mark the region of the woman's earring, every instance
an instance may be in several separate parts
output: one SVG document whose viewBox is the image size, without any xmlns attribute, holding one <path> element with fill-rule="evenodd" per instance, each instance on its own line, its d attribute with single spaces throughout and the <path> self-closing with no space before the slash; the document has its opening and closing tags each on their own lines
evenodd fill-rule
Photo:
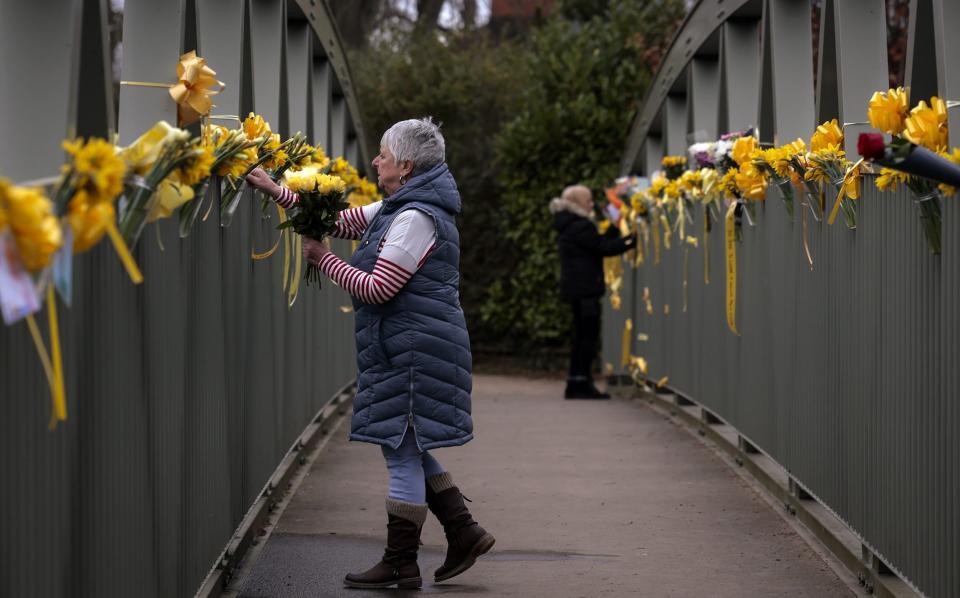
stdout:
<svg viewBox="0 0 960 598">
<path fill-rule="evenodd" d="M 406 175 L 401 175 L 399 179 L 400 184 L 403 185 L 406 183 L 405 176 Z"/>
</svg>

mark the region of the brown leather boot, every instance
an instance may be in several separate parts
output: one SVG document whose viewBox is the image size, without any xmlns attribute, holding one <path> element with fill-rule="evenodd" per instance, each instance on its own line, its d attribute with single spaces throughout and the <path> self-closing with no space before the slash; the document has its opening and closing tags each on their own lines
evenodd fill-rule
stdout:
<svg viewBox="0 0 960 598">
<path fill-rule="evenodd" d="M 388 499 L 386 501 L 386 508 L 388 515 L 387 538 L 387 546 L 382 560 L 372 568 L 362 573 L 345 575 L 344 586 L 354 588 L 387 588 L 395 585 L 403 589 L 414 589 L 422 587 L 422 580 L 417 562 L 420 532 L 426 516 L 427 506 L 419 504 Z"/>
<path fill-rule="evenodd" d="M 447 472 L 427 478 L 426 496 L 429 509 L 437 518 L 443 526 L 448 543 L 448 548 L 445 561 L 435 572 L 435 582 L 444 581 L 462 573 L 471 567 L 478 557 L 489 551 L 495 543 L 495 538 L 474 521 L 464 502 L 463 494 L 453 484 L 451 475 Z"/>
</svg>

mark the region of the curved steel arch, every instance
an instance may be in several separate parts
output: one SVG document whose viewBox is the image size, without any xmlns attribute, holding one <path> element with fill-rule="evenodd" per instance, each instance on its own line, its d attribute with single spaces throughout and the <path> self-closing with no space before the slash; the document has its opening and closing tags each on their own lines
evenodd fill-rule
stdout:
<svg viewBox="0 0 960 598">
<path fill-rule="evenodd" d="M 650 164 L 666 153 L 682 153 L 691 140 L 687 136 L 704 131 L 708 136 L 757 125 L 762 141 L 781 144 L 797 137 L 807 138 L 818 123 L 834 117 L 849 124 L 866 121 L 866 103 L 873 91 L 888 87 L 885 12 L 883 0 L 823 0 L 821 12 L 818 75 L 815 88 L 809 0 L 700 0 L 689 14 L 674 39 L 634 121 L 621 162 L 621 174 L 656 168 Z M 935 94 L 949 98 L 960 97 L 960 61 L 950 58 L 960 53 L 958 37 L 949 34 L 960 21 L 960 5 L 944 0 L 913 0 L 905 80 L 918 99 Z M 856 155 L 855 140 L 863 125 L 848 124 L 846 149 L 849 155 Z M 960 127 L 960 113 L 952 110 L 949 121 L 954 130 Z"/>
</svg>

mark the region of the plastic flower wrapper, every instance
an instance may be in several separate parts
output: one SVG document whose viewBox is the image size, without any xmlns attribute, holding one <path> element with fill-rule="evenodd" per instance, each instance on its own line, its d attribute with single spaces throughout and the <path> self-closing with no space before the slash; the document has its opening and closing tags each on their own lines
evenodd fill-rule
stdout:
<svg viewBox="0 0 960 598">
<path fill-rule="evenodd" d="M 203 144 L 201 138 L 190 139 L 189 147 L 184 158 L 161 183 L 158 189 L 158 198 L 151 212 L 147 218 L 147 223 L 171 216 L 174 210 L 181 209 L 186 205 L 195 204 L 199 208 L 202 201 L 215 159 L 210 147 Z"/>
<path fill-rule="evenodd" d="M 794 216 L 794 180 L 796 176 L 791 166 L 791 160 L 795 155 L 805 152 L 805 144 L 802 139 L 798 139 L 792 143 L 777 148 L 761 149 L 755 149 L 751 157 L 751 164 L 766 175 L 777 188 L 789 217 L 792 221 Z"/>
<path fill-rule="evenodd" d="M 843 209 L 846 225 L 851 229 L 856 229 L 856 211 L 853 202 L 858 196 L 858 185 L 852 186 L 848 184 L 848 172 L 854 165 L 847 160 L 843 150 L 844 136 L 837 119 L 833 119 L 818 126 L 811 139 L 810 146 L 811 150 L 806 156 L 804 180 L 821 185 L 832 184 L 838 193 L 837 200 Z M 808 193 L 809 205 L 818 205 L 814 216 L 820 221 L 823 207 L 820 198 Z M 857 183 L 859 182 L 859 170 L 854 177 Z"/>
<path fill-rule="evenodd" d="M 858 151 L 864 158 L 884 167 L 876 181 L 877 187 L 882 190 L 895 189 L 898 184 L 906 184 L 913 194 L 921 216 L 921 221 L 930 250 L 934 255 L 941 252 L 941 214 L 940 203 L 945 190 L 960 187 L 960 166 L 956 162 L 959 158 L 957 149 L 946 157 L 895 135 L 889 143 L 879 133 L 862 133 L 858 140 Z"/>
<path fill-rule="evenodd" d="M 127 168 L 123 160 L 118 156 L 116 147 L 104 139 L 92 138 L 86 141 L 82 139 L 64 142 L 63 147 L 70 159 L 62 168 L 62 173 L 54 197 L 55 212 L 59 216 L 65 216 L 72 230 L 74 252 L 87 251 L 101 240 L 115 220 L 114 202 L 124 188 L 124 179 Z"/>
<path fill-rule="evenodd" d="M 855 202 L 859 197 L 859 172 L 860 164 L 854 164 L 845 158 L 845 152 L 837 145 L 831 144 L 825 148 L 807 154 L 808 169 L 804 179 L 822 184 L 832 184 L 837 191 L 837 201 L 844 214 L 845 223 L 849 229 L 856 229 L 857 224 Z M 835 209 L 830 220 L 831 224 L 836 211 Z"/>
<path fill-rule="evenodd" d="M 779 174 L 788 174 L 795 186 L 803 185 L 806 198 L 801 203 L 809 208 L 815 220 L 819 222 L 822 218 L 823 210 L 820 197 L 821 193 L 815 181 L 805 178 L 809 165 L 805 144 L 802 139 L 798 139 L 792 143 L 780 148 L 781 152 L 776 155 L 776 160 L 773 165 L 774 170 Z"/>
<path fill-rule="evenodd" d="M 728 206 L 733 202 L 737 205 L 735 213 L 736 217 L 735 224 L 736 238 L 738 242 L 742 239 L 742 218 L 745 216 L 750 227 L 755 225 L 756 211 L 755 202 L 764 200 L 767 184 L 765 176 L 749 162 L 745 162 L 739 169 L 729 169 L 719 181 L 718 186 L 724 197 Z"/>
<path fill-rule="evenodd" d="M 208 168 L 210 176 L 225 177 L 229 176 L 240 177 L 256 160 L 256 146 L 260 143 L 260 138 L 248 139 L 245 132 L 240 129 L 231 130 L 218 125 L 206 125 L 201 138 L 201 150 L 213 159 Z M 202 208 L 209 184 L 209 177 L 194 185 L 194 195 L 198 200 L 186 203 L 180 208 L 179 215 L 180 222 L 179 233 L 181 238 L 187 237 L 191 231 Z"/>
<path fill-rule="evenodd" d="M 333 175 L 323 173 L 319 167 L 308 166 L 300 170 L 287 172 L 284 185 L 300 195 L 300 200 L 295 208 L 291 209 L 289 219 L 279 225 L 279 229 L 289 228 L 297 234 L 321 241 L 336 229 L 336 222 L 341 211 L 347 208 L 346 193 L 347 186 L 344 180 Z M 316 281 L 319 287 L 321 278 L 319 268 L 311 264 L 305 269 L 304 278 L 308 284 Z"/>
<path fill-rule="evenodd" d="M 172 127 L 164 121 L 160 121 L 129 146 L 121 150 L 120 154 L 129 169 L 123 197 L 120 204 L 119 231 L 127 245 L 131 247 L 135 245 L 149 216 L 156 215 L 157 205 L 162 202 L 166 205 L 177 204 L 188 192 L 182 184 L 170 181 L 160 187 L 171 173 L 195 155 L 198 150 L 187 131 Z M 192 189 L 188 194 L 192 198 Z"/>
<path fill-rule="evenodd" d="M 269 170 L 274 170 L 285 164 L 288 158 L 287 150 L 293 139 L 281 142 L 279 135 L 273 134 L 269 124 L 260 116 L 251 112 L 242 124 L 242 130 L 248 139 L 258 141 L 257 145 L 250 149 L 257 155 L 254 161 L 246 165 L 246 169 L 238 175 L 231 173 L 224 178 L 221 190 L 221 226 L 228 227 L 231 223 L 239 203 L 242 191 L 246 186 L 245 177 L 256 168 L 261 166 Z"/>
</svg>

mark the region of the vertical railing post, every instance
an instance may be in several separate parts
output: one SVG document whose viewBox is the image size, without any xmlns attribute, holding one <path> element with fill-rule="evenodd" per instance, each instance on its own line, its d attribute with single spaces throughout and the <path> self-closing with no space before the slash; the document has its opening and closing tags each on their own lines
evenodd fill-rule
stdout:
<svg viewBox="0 0 960 598">
<path fill-rule="evenodd" d="M 765 16 L 770 37 L 774 118 L 774 141 L 779 144 L 789 142 L 799 137 L 808 138 L 815 124 L 811 19 L 809 0 L 767 0 L 765 7 Z"/>
<path fill-rule="evenodd" d="M 722 26 L 721 51 L 721 85 L 718 121 L 721 134 L 726 132 L 743 130 L 756 125 L 758 121 L 757 102 L 759 79 L 759 23 L 755 20 L 728 20 Z"/>
<path fill-rule="evenodd" d="M 835 44 L 837 93 L 837 103 L 841 123 L 861 123 L 867 120 L 867 103 L 873 91 L 886 89 L 889 81 L 886 46 L 885 0 L 828 0 L 824 5 L 824 18 L 834 18 L 834 27 L 830 28 L 834 37 L 823 36 L 821 48 L 830 43 Z M 845 126 L 845 151 L 851 159 L 858 155 L 856 149 L 859 132 L 873 129 L 867 124 L 850 124 Z"/>
<path fill-rule="evenodd" d="M 670 93 L 664 102 L 663 117 L 663 129 L 666 142 L 666 154 L 671 155 L 685 155 L 687 147 L 686 139 L 687 127 L 687 94 L 683 93 Z"/>
<path fill-rule="evenodd" d="M 719 100 L 720 86 L 720 70 L 718 56 L 693 56 L 688 71 L 689 114 L 687 134 L 704 135 L 703 141 L 710 141 L 715 140 L 718 134 L 718 112 L 716 108 Z"/>
</svg>

